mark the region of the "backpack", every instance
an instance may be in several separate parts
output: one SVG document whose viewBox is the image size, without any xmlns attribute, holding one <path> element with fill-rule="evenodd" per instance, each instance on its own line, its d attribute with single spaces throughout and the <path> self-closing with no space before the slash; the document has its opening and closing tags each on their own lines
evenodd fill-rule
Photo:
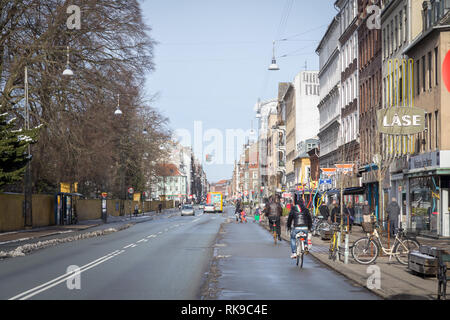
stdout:
<svg viewBox="0 0 450 320">
<path fill-rule="evenodd" d="M 269 219 L 276 219 L 278 215 L 277 208 L 277 204 L 275 203 L 271 203 L 269 206 Z"/>
</svg>

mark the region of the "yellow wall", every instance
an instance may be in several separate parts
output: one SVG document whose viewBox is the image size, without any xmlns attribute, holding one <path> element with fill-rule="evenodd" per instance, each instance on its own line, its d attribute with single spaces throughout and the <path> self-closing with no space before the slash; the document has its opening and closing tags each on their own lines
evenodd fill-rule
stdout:
<svg viewBox="0 0 450 320">
<path fill-rule="evenodd" d="M 23 215 L 23 207 L 24 196 L 20 194 L 0 194 L 0 232 L 3 232 L 19 230 L 24 228 L 25 223 Z M 40 227 L 54 224 L 54 197 L 50 195 L 32 195 L 32 210 L 33 214 L 32 219 L 33 227 Z"/>
<path fill-rule="evenodd" d="M 76 202 L 76 206 L 77 210 L 78 220 L 82 221 L 85 220 L 90 220 L 101 219 L 101 200 L 94 199 L 92 200 L 77 200 Z"/>
</svg>

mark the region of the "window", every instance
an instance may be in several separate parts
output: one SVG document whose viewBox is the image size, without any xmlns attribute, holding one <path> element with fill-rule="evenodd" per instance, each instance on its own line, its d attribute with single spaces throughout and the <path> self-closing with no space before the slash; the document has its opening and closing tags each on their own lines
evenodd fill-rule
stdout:
<svg viewBox="0 0 450 320">
<path fill-rule="evenodd" d="M 439 72 L 438 55 L 438 48 L 437 46 L 434 50 L 434 67 L 435 81 L 435 85 L 438 86 L 439 82 L 439 78 L 438 76 Z"/>
<path fill-rule="evenodd" d="M 439 134 L 438 127 L 439 129 L 438 122 L 438 110 L 436 110 L 435 113 L 435 149 L 437 150 L 439 148 L 439 144 L 438 140 Z"/>
<path fill-rule="evenodd" d="M 416 75 L 417 83 L 417 95 L 420 95 L 420 60 L 418 60 L 417 63 L 417 77 Z"/>
<path fill-rule="evenodd" d="M 422 86 L 424 92 L 426 89 L 426 71 L 425 60 L 425 56 L 423 56 L 422 59 Z"/>
<path fill-rule="evenodd" d="M 428 53 L 428 86 L 431 91 L 432 85 L 432 55 L 431 51 L 429 52 Z"/>
</svg>

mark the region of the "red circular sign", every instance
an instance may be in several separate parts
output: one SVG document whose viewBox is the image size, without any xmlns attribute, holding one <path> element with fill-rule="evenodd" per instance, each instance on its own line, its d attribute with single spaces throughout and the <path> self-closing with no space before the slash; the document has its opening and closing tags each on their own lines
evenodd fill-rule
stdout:
<svg viewBox="0 0 450 320">
<path fill-rule="evenodd" d="M 128 193 L 132 194 L 133 192 L 134 194 L 134 190 L 131 186 L 129 189 L 128 187 Z"/>
<path fill-rule="evenodd" d="M 450 92 L 450 51 L 447 51 L 447 53 L 444 59 L 444 61 L 442 67 L 442 74 L 443 80 L 448 91 Z"/>
</svg>

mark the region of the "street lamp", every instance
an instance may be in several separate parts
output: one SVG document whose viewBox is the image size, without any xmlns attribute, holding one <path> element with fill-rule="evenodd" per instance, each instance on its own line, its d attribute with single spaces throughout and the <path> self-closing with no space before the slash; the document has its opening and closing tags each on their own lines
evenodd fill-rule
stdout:
<svg viewBox="0 0 450 320">
<path fill-rule="evenodd" d="M 69 60 L 69 46 L 67 46 L 67 56 L 66 69 L 63 71 L 63 75 L 66 76 L 73 76 L 74 73 L 73 72 L 70 68 L 69 63 L 70 63 Z"/>
<path fill-rule="evenodd" d="M 31 164 L 31 146 L 32 145 L 28 144 L 27 149 L 27 161 L 24 179 L 24 194 L 25 216 L 25 227 L 32 227 L 32 187 Z M 28 68 L 26 65 L 24 68 L 24 77 L 25 111 L 25 128 L 28 132 L 30 129 L 30 112 L 29 99 L 28 72 Z M 71 76 L 75 73 L 69 68 L 69 46 L 67 46 L 67 59 L 66 68 L 61 75 L 67 76 Z"/>
<path fill-rule="evenodd" d="M 275 39 L 273 42 L 273 53 L 272 62 L 269 67 L 268 70 L 273 71 L 275 71 L 280 70 L 276 62 L 275 55 Z"/>
<path fill-rule="evenodd" d="M 121 111 L 119 106 L 120 102 L 120 94 L 118 94 L 118 98 L 116 99 L 118 99 L 117 103 L 117 107 L 114 113 L 114 114 L 120 116 L 118 115 L 122 115 L 122 111 Z"/>
</svg>

